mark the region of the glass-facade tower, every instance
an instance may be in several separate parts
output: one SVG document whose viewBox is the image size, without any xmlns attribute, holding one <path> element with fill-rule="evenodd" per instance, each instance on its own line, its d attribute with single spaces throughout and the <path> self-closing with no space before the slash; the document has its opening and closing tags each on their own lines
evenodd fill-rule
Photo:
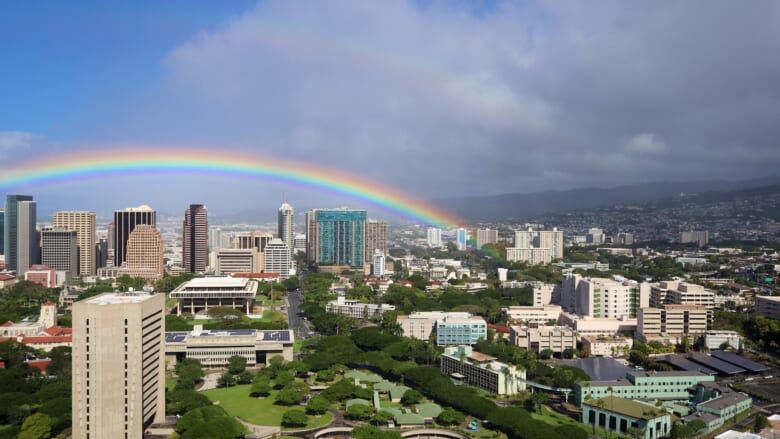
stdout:
<svg viewBox="0 0 780 439">
<path fill-rule="evenodd" d="M 316 224 L 316 245 L 315 251 L 316 255 L 315 262 L 320 265 L 348 265 L 354 268 L 361 268 L 364 263 L 364 246 L 366 214 L 366 210 L 332 209 L 315 210 Z"/>
</svg>

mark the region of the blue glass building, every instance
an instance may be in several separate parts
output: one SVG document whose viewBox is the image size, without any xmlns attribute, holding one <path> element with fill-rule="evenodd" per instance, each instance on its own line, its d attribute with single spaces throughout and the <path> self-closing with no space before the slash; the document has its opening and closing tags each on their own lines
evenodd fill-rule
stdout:
<svg viewBox="0 0 780 439">
<path fill-rule="evenodd" d="M 316 214 L 316 233 L 315 262 L 319 265 L 348 265 L 354 268 L 362 268 L 364 261 L 364 246 L 366 214 L 366 210 L 334 209 L 317 209 Z"/>
</svg>

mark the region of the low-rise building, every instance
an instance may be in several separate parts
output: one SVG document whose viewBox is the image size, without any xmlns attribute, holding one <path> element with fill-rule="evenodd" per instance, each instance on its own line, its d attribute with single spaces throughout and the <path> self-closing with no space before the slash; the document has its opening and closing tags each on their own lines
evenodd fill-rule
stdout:
<svg viewBox="0 0 780 439">
<path fill-rule="evenodd" d="M 592 356 L 625 356 L 633 345 L 633 339 L 628 337 L 612 336 L 583 336 L 581 340 L 582 341 L 583 349 Z"/>
<path fill-rule="evenodd" d="M 615 433 L 648 439 L 653 439 L 666 437 L 670 435 L 672 424 L 671 415 L 661 408 L 628 399 L 611 396 L 586 401 L 582 406 L 583 410 L 582 419 L 583 423 L 596 426 Z M 631 433 L 628 429 L 636 429 L 643 432 L 641 437 Z"/>
<path fill-rule="evenodd" d="M 528 324 L 535 323 L 544 324 L 550 321 L 558 322 L 562 309 L 560 305 L 547 304 L 540 306 L 510 306 L 501 310 L 506 316 L 509 321 L 516 323 L 522 322 Z"/>
<path fill-rule="evenodd" d="M 169 294 L 171 298 L 178 299 L 177 308 L 177 316 L 184 312 L 195 314 L 201 312 L 208 314 L 209 308 L 220 307 L 226 307 L 239 310 L 247 314 L 251 314 L 255 297 L 259 286 L 257 281 L 244 278 L 238 278 L 218 276 L 210 276 L 202 278 L 195 278 L 180 285 Z"/>
<path fill-rule="evenodd" d="M 626 333 L 635 333 L 637 329 L 637 318 L 623 318 L 619 319 L 605 318 L 596 318 L 588 316 L 581 316 L 571 313 L 562 313 L 559 320 L 561 324 L 570 328 L 580 335 L 596 336 L 603 335 L 608 336 Z"/>
<path fill-rule="evenodd" d="M 720 386 L 714 383 L 698 383 L 694 389 L 694 396 L 692 401 L 695 405 L 695 409 L 690 415 L 683 417 L 683 422 L 687 424 L 695 420 L 703 421 L 707 426 L 705 432 L 709 433 L 719 428 L 732 419 L 738 414 L 751 409 L 752 405 L 752 399 L 747 395 L 743 393 L 734 391 L 729 388 Z"/>
<path fill-rule="evenodd" d="M 687 401 L 689 397 L 689 389 L 701 382 L 714 382 L 715 377 L 698 371 L 633 371 L 627 373 L 624 379 L 608 381 L 594 381 L 578 383 L 574 386 L 575 404 L 580 405 L 586 400 L 602 398 L 608 396 L 616 396 L 621 398 L 655 400 Z"/>
<path fill-rule="evenodd" d="M 372 304 L 362 303 L 357 300 L 353 300 L 347 299 L 343 296 L 339 296 L 336 300 L 330 301 L 326 304 L 326 312 L 333 314 L 339 314 L 360 319 L 367 319 L 376 316 L 381 316 L 384 312 L 395 310 L 395 306 L 387 304 Z"/>
<path fill-rule="evenodd" d="M 569 328 L 564 326 L 550 326 L 528 327 L 515 325 L 510 327 L 510 339 L 511 343 L 520 347 L 538 352 L 549 349 L 556 353 L 561 353 L 567 349 L 576 349 L 577 339 L 576 333 Z"/>
<path fill-rule="evenodd" d="M 396 320 L 403 332 L 403 336 L 428 341 L 434 335 L 438 344 L 437 324 L 442 323 L 447 324 L 443 339 L 452 340 L 451 344 L 473 344 L 480 338 L 487 338 L 487 324 L 481 317 L 473 316 L 467 312 L 425 311 L 427 312 L 414 312 L 408 315 L 398 315 Z"/>
<path fill-rule="evenodd" d="M 195 358 L 205 366 L 212 367 L 227 365 L 229 357 L 237 355 L 245 358 L 248 365 L 267 364 L 271 358 L 278 355 L 288 361 L 293 361 L 294 334 L 292 330 L 258 330 L 250 329 L 228 330 L 203 330 L 201 325 L 196 325 L 192 332 L 166 332 L 165 349 L 166 364 L 172 368 L 177 362 L 187 358 Z"/>
<path fill-rule="evenodd" d="M 473 316 L 467 313 L 447 313 L 449 314 L 436 321 L 436 343 L 441 346 L 454 345 L 475 345 L 479 340 L 487 338 L 487 322 L 481 317 L 477 316 Z"/>
<path fill-rule="evenodd" d="M 756 314 L 766 317 L 771 319 L 780 320 L 780 296 L 756 296 Z"/>
<path fill-rule="evenodd" d="M 470 346 L 456 346 L 446 348 L 441 358 L 440 369 L 455 379 L 470 385 L 476 386 L 498 395 L 513 395 L 526 390 L 526 373 L 524 369 L 498 361 L 494 357 L 474 351 Z"/>
<path fill-rule="evenodd" d="M 726 343 L 733 348 L 739 348 L 742 342 L 741 336 L 735 331 L 723 330 L 711 330 L 704 333 L 704 343 L 709 350 L 721 349 L 722 344 Z"/>
</svg>

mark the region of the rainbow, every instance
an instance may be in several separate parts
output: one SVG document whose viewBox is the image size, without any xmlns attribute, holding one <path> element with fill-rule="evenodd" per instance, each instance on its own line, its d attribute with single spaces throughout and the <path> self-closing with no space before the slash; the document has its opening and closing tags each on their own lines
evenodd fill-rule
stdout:
<svg viewBox="0 0 780 439">
<path fill-rule="evenodd" d="M 0 167 L 0 189 L 8 190 L 23 187 L 45 185 L 59 182 L 119 175 L 156 174 L 192 174 L 265 179 L 313 188 L 367 202 L 401 216 L 428 224 L 449 227 L 459 224 L 460 220 L 450 213 L 429 203 L 410 196 L 387 186 L 332 169 L 309 164 L 265 156 L 235 152 L 223 152 L 194 148 L 143 147 L 81 152 L 61 154 Z"/>
</svg>

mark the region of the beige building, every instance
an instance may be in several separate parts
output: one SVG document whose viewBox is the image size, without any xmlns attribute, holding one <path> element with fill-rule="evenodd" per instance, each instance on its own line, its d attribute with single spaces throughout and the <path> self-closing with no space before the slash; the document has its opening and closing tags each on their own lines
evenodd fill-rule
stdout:
<svg viewBox="0 0 780 439">
<path fill-rule="evenodd" d="M 365 236 L 363 253 L 366 265 L 370 265 L 373 261 L 372 259 L 377 249 L 383 254 L 387 254 L 387 223 L 378 221 L 368 220 L 365 224 Z"/>
<path fill-rule="evenodd" d="M 53 221 L 56 228 L 60 228 L 77 231 L 78 250 L 79 252 L 79 273 L 73 273 L 74 277 L 78 274 L 81 275 L 92 275 L 96 274 L 96 258 L 95 254 L 96 244 L 96 216 L 95 212 L 80 211 L 60 211 L 54 213 Z"/>
<path fill-rule="evenodd" d="M 633 344 L 633 338 L 614 336 L 585 336 L 581 339 L 584 351 L 589 352 L 590 356 L 622 356 L 627 355 Z"/>
<path fill-rule="evenodd" d="M 514 247 L 506 249 L 508 262 L 526 262 L 532 265 L 541 264 L 550 264 L 553 260 L 563 258 L 563 231 L 558 231 L 556 227 L 551 231 L 534 231 L 531 227 L 527 230 L 515 231 Z"/>
<path fill-rule="evenodd" d="M 239 278 L 216 276 L 210 276 L 202 278 L 195 278 L 178 286 L 170 293 L 170 297 L 178 299 L 177 310 L 177 316 L 184 312 L 194 314 L 201 312 L 208 314 L 209 308 L 220 307 L 226 307 L 240 310 L 247 314 L 251 314 L 255 297 L 259 286 L 257 281 L 246 278 Z"/>
<path fill-rule="evenodd" d="M 780 296 L 756 296 L 756 314 L 766 317 L 771 319 L 780 320 Z"/>
<path fill-rule="evenodd" d="M 141 438 L 148 427 L 154 422 L 163 422 L 165 413 L 164 344 L 164 295 L 107 293 L 74 303 L 73 310 L 72 395 L 72 421 L 73 437 L 82 439 L 113 438 Z"/>
<path fill-rule="evenodd" d="M 231 273 L 254 273 L 261 272 L 264 267 L 264 260 L 263 253 L 259 253 L 256 248 L 231 249 L 220 249 L 215 252 L 215 274 L 219 275 L 223 275 Z"/>
<path fill-rule="evenodd" d="M 636 332 L 637 326 L 637 318 L 630 319 L 628 318 L 619 319 L 599 318 L 595 318 L 588 316 L 581 316 L 569 313 L 562 313 L 560 319 L 560 323 L 568 327 L 581 335 L 597 336 L 602 335 L 610 336 L 622 333 L 632 333 Z"/>
<path fill-rule="evenodd" d="M 501 362 L 494 357 L 474 351 L 470 346 L 447 347 L 441 357 L 440 369 L 454 379 L 483 389 L 497 395 L 513 395 L 525 391 L 526 387 L 525 381 L 527 372 L 521 368 Z"/>
<path fill-rule="evenodd" d="M 549 304 L 541 306 L 511 306 L 502 309 L 508 320 L 514 323 L 518 323 L 522 322 L 527 324 L 534 323 L 544 324 L 550 321 L 558 322 L 562 309 L 560 305 Z"/>
<path fill-rule="evenodd" d="M 129 236 L 127 243 L 127 249 L 125 265 L 121 270 L 120 274 L 124 274 L 134 277 L 140 277 L 152 280 L 162 279 L 164 272 L 164 250 L 163 241 L 160 233 L 155 226 L 149 225 L 141 224 L 136 226 Z"/>
<path fill-rule="evenodd" d="M 246 359 L 248 365 L 267 364 L 272 357 L 280 356 L 287 361 L 293 361 L 294 334 L 292 330 L 203 330 L 202 325 L 195 325 L 192 332 L 167 332 L 165 336 L 165 351 L 166 363 L 169 368 L 174 366 L 177 362 L 187 358 L 195 358 L 207 367 L 218 367 L 227 365 L 230 356 L 240 356 Z"/>
<path fill-rule="evenodd" d="M 336 300 L 330 301 L 326 304 L 326 313 L 345 315 L 354 318 L 363 319 L 367 319 L 371 317 L 380 316 L 385 312 L 395 310 L 395 306 L 387 304 L 374 304 L 362 303 L 357 300 L 353 300 L 347 299 L 343 296 L 339 296 Z"/>
<path fill-rule="evenodd" d="M 511 343 L 520 347 L 539 352 L 546 349 L 550 349 L 556 353 L 560 353 L 569 348 L 576 349 L 577 339 L 576 333 L 568 327 L 560 326 L 542 326 L 535 328 L 514 325 L 510 327 L 510 339 Z"/>
<path fill-rule="evenodd" d="M 684 282 L 677 280 L 673 281 L 663 281 L 651 286 L 650 295 L 649 306 L 654 307 L 661 307 L 666 304 L 701 305 L 711 310 L 715 307 L 715 293 L 701 285 Z"/>
<path fill-rule="evenodd" d="M 662 308 L 642 308 L 639 313 L 637 328 L 637 338 L 644 342 L 659 341 L 666 343 L 680 343 L 684 336 L 692 337 L 703 334 L 707 331 L 711 320 L 711 312 L 706 307 L 698 305 L 666 305 Z"/>
</svg>

